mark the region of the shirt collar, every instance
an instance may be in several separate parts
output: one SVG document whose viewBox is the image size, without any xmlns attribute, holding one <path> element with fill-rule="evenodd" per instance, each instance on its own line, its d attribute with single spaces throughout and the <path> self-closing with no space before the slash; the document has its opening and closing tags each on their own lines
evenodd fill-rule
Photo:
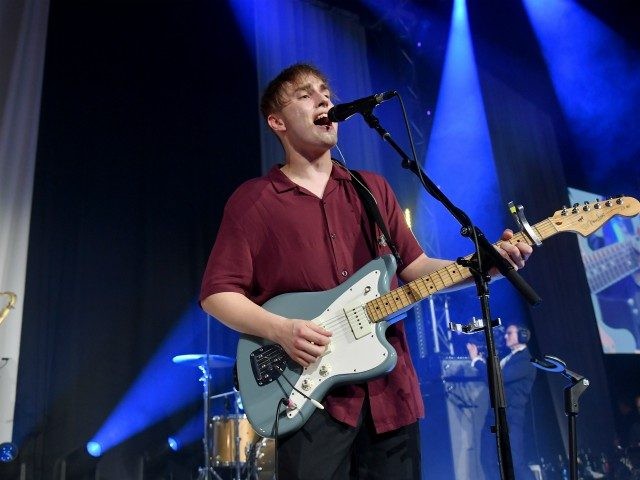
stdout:
<svg viewBox="0 0 640 480">
<path fill-rule="evenodd" d="M 292 181 L 280 170 L 282 166 L 281 164 L 276 164 L 271 168 L 267 174 L 267 178 L 271 181 L 277 193 L 282 193 L 299 187 Z M 332 170 L 330 175 L 330 179 L 341 181 L 351 181 L 351 176 L 348 170 L 338 165 L 334 162 L 332 166 Z"/>
<path fill-rule="evenodd" d="M 525 350 L 528 347 L 524 344 L 512 350 L 510 353 L 512 355 L 521 351 Z"/>
</svg>

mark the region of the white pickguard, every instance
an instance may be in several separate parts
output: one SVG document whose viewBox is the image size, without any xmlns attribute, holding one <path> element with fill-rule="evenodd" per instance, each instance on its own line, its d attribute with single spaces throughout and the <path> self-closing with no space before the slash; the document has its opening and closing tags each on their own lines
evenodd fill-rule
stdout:
<svg viewBox="0 0 640 480">
<path fill-rule="evenodd" d="M 304 369 L 289 397 L 290 401 L 297 407 L 288 411 L 287 416 L 291 418 L 297 414 L 299 409 L 309 400 L 295 390 L 296 389 L 311 397 L 319 385 L 340 375 L 359 373 L 373 369 L 385 361 L 388 356 L 388 351 L 378 340 L 375 330 L 375 324 L 369 323 L 370 332 L 357 340 L 354 335 L 344 312 L 345 309 L 354 308 L 361 309 L 362 314 L 366 316 L 366 312 L 362 306 L 367 302 L 380 296 L 378 289 L 378 285 L 381 272 L 375 269 L 364 277 L 334 301 L 322 314 L 311 321 L 327 329 L 333 333 L 328 350 L 318 361 Z M 323 367 L 329 371 L 323 375 Z"/>
</svg>

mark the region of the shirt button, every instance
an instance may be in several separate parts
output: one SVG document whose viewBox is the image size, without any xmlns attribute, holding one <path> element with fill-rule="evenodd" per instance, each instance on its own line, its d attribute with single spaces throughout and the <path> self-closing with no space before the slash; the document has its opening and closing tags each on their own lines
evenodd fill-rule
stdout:
<svg viewBox="0 0 640 480">
<path fill-rule="evenodd" d="M 341 274 L 343 277 L 347 277 L 348 273 L 346 270 L 343 270 L 341 273 Z"/>
<path fill-rule="evenodd" d="M 335 233 L 331 233 L 330 236 L 331 239 L 335 239 L 336 238 L 336 234 Z"/>
</svg>

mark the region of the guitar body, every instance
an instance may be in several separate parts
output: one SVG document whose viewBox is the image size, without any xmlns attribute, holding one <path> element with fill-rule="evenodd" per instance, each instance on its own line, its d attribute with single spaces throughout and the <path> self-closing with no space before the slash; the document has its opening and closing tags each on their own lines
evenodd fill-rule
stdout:
<svg viewBox="0 0 640 480">
<path fill-rule="evenodd" d="M 373 324 L 368 321 L 363 304 L 389 291 L 391 279 L 396 269 L 395 259 L 389 255 L 372 260 L 344 283 L 330 290 L 319 292 L 287 293 L 273 298 L 262 306 L 269 311 L 290 318 L 306 319 L 321 325 L 333 333 L 328 351 L 315 363 L 304 369 L 287 357 L 281 347 L 258 337 L 242 335 L 238 343 L 237 360 L 238 381 L 245 412 L 252 426 L 261 436 L 273 438 L 275 433 L 276 410 L 281 399 L 286 398 L 295 405 L 295 409 L 282 407 L 278 422 L 278 436 L 286 435 L 301 427 L 316 408 L 306 397 L 310 397 L 320 402 L 329 390 L 340 384 L 362 382 L 387 373 L 395 367 L 398 355 L 385 338 L 385 331 L 391 323 L 384 321 Z"/>
</svg>

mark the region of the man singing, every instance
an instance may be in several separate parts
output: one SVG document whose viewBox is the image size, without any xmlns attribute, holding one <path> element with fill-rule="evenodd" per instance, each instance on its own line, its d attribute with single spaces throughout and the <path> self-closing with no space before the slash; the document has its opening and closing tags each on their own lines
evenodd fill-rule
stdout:
<svg viewBox="0 0 640 480">
<path fill-rule="evenodd" d="M 201 294 L 201 307 L 231 328 L 242 333 L 260 337 L 281 345 L 289 357 L 302 366 L 307 366 L 317 361 L 331 341 L 332 332 L 306 320 L 282 317 L 268 311 L 260 306 L 272 297 L 287 292 L 324 291 L 341 284 L 373 258 L 390 252 L 387 242 L 380 242 L 354 187 L 355 180 L 347 169 L 331 158 L 330 150 L 337 142 L 337 124 L 327 121 L 327 113 L 333 105 L 328 81 L 323 73 L 311 65 L 297 64 L 283 70 L 267 87 L 260 102 L 263 117 L 282 145 L 284 152 L 283 163 L 274 167 L 263 177 L 251 180 L 240 186 L 229 200 L 204 276 Z M 299 430 L 278 441 L 278 479 L 421 479 L 418 421 L 424 414 L 421 393 L 409 353 L 403 323 L 399 322 L 387 328 L 387 339 L 397 352 L 397 365 L 388 375 L 360 384 L 343 385 L 334 389 L 323 400 L 325 410 L 317 409 Z M 402 261 L 397 273 L 402 281 L 409 282 L 447 265 L 449 261 L 427 257 L 405 223 L 400 207 L 388 183 L 378 174 L 361 172 L 366 187 L 375 199 Z M 525 243 L 510 244 L 513 233 L 506 229 L 501 238 L 499 252 L 517 267 L 522 267 L 533 249 Z"/>
</svg>

